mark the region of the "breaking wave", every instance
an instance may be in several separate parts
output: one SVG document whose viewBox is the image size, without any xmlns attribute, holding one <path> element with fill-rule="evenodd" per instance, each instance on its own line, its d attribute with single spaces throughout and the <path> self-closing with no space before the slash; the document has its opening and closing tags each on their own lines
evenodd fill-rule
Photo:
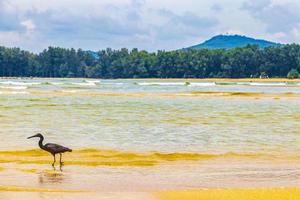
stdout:
<svg viewBox="0 0 300 200">
<path fill-rule="evenodd" d="M 29 92 L 23 91 L 0 91 L 0 95 L 5 94 L 31 94 Z"/>
<path fill-rule="evenodd" d="M 39 82 L 24 82 L 10 81 L 3 81 L 5 82 L 0 82 L 0 84 L 6 85 L 10 85 L 23 86 L 29 86 L 42 84 Z"/>
<path fill-rule="evenodd" d="M 214 82 L 192 82 L 187 85 L 189 86 L 201 87 L 216 86 L 216 83 Z"/>
<path fill-rule="evenodd" d="M 15 90 L 24 90 L 28 88 L 27 86 L 0 86 L 0 89 Z"/>
<path fill-rule="evenodd" d="M 137 85 L 144 86 L 183 86 L 187 84 L 184 82 L 140 82 L 142 83 L 137 83 Z"/>
<path fill-rule="evenodd" d="M 280 82 L 276 83 L 270 83 L 266 82 L 262 83 L 258 82 L 250 82 L 249 85 L 252 86 L 287 86 L 287 84 L 285 83 L 278 83 Z"/>
</svg>

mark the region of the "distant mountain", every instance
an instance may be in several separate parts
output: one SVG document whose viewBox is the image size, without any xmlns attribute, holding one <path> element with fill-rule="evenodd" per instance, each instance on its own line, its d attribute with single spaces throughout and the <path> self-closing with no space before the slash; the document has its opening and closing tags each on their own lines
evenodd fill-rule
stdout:
<svg viewBox="0 0 300 200">
<path fill-rule="evenodd" d="M 248 44 L 257 45 L 261 48 L 264 48 L 270 46 L 281 46 L 282 44 L 272 42 L 264 40 L 251 38 L 249 37 L 238 35 L 217 35 L 206 41 L 200 44 L 193 46 L 192 46 L 188 48 L 199 49 L 229 49 L 238 47 L 242 47 L 248 45 Z"/>
</svg>

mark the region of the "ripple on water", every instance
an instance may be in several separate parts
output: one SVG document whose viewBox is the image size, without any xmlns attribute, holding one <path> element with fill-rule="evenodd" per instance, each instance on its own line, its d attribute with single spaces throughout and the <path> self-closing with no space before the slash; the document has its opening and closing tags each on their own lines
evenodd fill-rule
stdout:
<svg viewBox="0 0 300 200">
<path fill-rule="evenodd" d="M 222 158 L 253 158 L 255 159 L 260 158 L 269 159 L 273 160 L 280 159 L 280 156 L 273 155 L 261 153 L 237 153 L 215 154 L 193 153 L 168 153 L 156 152 L 140 153 L 111 150 L 87 149 L 83 149 L 81 150 L 75 150 L 70 154 L 65 154 L 65 160 L 68 165 L 96 166 L 121 166 L 142 167 L 146 167 L 158 165 L 166 162 L 185 161 L 195 161 L 208 160 Z M 30 164 L 49 164 L 51 156 L 50 157 L 48 153 L 41 150 L 28 150 L 24 151 L 0 151 L 0 163 L 7 163 Z M 297 159 L 298 157 L 290 156 L 290 159 Z"/>
</svg>

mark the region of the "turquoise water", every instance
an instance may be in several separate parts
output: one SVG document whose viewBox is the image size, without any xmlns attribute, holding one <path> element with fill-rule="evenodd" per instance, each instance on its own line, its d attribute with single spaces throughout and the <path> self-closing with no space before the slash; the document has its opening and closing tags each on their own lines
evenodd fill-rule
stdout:
<svg viewBox="0 0 300 200">
<path fill-rule="evenodd" d="M 0 79 L 0 150 L 27 149 L 37 148 L 36 143 L 25 138 L 39 132 L 45 133 L 46 141 L 55 142 L 66 145 L 74 149 L 86 148 L 113 149 L 136 151 L 186 152 L 225 153 L 284 153 L 298 154 L 300 147 L 300 98 L 296 95 L 300 94 L 300 83 L 279 83 L 233 82 L 229 83 L 215 82 L 156 81 L 138 80 L 121 80 L 45 79 L 24 80 L 10 79 Z M 248 95 L 223 96 L 223 92 L 232 93 L 244 93 Z M 295 94 L 295 97 L 291 97 L 286 94 Z M 256 95 L 260 92 L 264 95 Z"/>
</svg>

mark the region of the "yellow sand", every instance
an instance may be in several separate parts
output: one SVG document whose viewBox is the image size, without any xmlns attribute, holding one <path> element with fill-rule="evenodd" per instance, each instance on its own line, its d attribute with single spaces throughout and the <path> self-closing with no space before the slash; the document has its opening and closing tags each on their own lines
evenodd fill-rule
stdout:
<svg viewBox="0 0 300 200">
<path fill-rule="evenodd" d="M 221 154 L 212 154 L 190 153 L 179 153 L 181 152 L 169 153 L 153 152 L 141 153 L 112 150 L 90 149 L 84 149 L 82 150 L 76 150 L 70 153 L 65 153 L 63 156 L 63 161 L 68 165 L 95 166 L 119 166 L 142 167 L 148 167 L 157 165 L 168 162 L 181 161 L 193 161 L 208 160 L 220 158 L 245 158 L 249 159 L 254 158 L 259 158 L 263 157 L 265 159 L 276 160 L 276 155 L 263 154 L 259 153 L 253 154 L 246 153 L 240 154 L 233 153 Z M 34 150 L 14 151 L 0 151 L 0 163 L 34 164 L 48 164 L 52 163 L 53 159 L 52 155 L 46 152 L 39 149 Z M 293 156 L 285 155 L 285 159 L 289 158 L 295 160 L 300 158 Z M 57 155 L 57 162 L 59 159 L 59 155 Z"/>
<path fill-rule="evenodd" d="M 271 189 L 201 189 L 197 190 L 175 191 L 165 191 L 158 194 L 158 199 L 161 200 L 300 200 L 300 188 L 273 188 Z"/>
<path fill-rule="evenodd" d="M 33 188 L 25 187 L 9 186 L 0 186 L 0 192 L 63 192 L 65 193 L 82 192 L 84 191 L 74 190 L 57 189 L 41 188 Z"/>
<path fill-rule="evenodd" d="M 66 165 L 72 165 L 95 166 L 121 166 L 142 167 L 146 167 L 153 166 L 159 164 L 163 162 L 180 161 L 189 160 L 204 160 L 211 159 L 217 157 L 217 155 L 204 154 L 190 153 L 160 153 L 156 152 L 142 153 L 126 152 L 114 150 L 85 149 L 83 150 L 76 150 L 71 153 L 65 153 L 63 159 Z M 53 161 L 53 157 L 48 153 L 42 150 L 36 149 L 37 150 L 13 151 L 0 151 L 0 163 L 6 163 L 29 164 L 49 164 Z M 59 155 L 57 155 L 57 160 L 59 159 Z"/>
<path fill-rule="evenodd" d="M 36 169 L 24 169 L 18 168 L 15 170 L 28 173 L 34 173 L 34 174 L 38 172 L 38 170 Z"/>
</svg>

